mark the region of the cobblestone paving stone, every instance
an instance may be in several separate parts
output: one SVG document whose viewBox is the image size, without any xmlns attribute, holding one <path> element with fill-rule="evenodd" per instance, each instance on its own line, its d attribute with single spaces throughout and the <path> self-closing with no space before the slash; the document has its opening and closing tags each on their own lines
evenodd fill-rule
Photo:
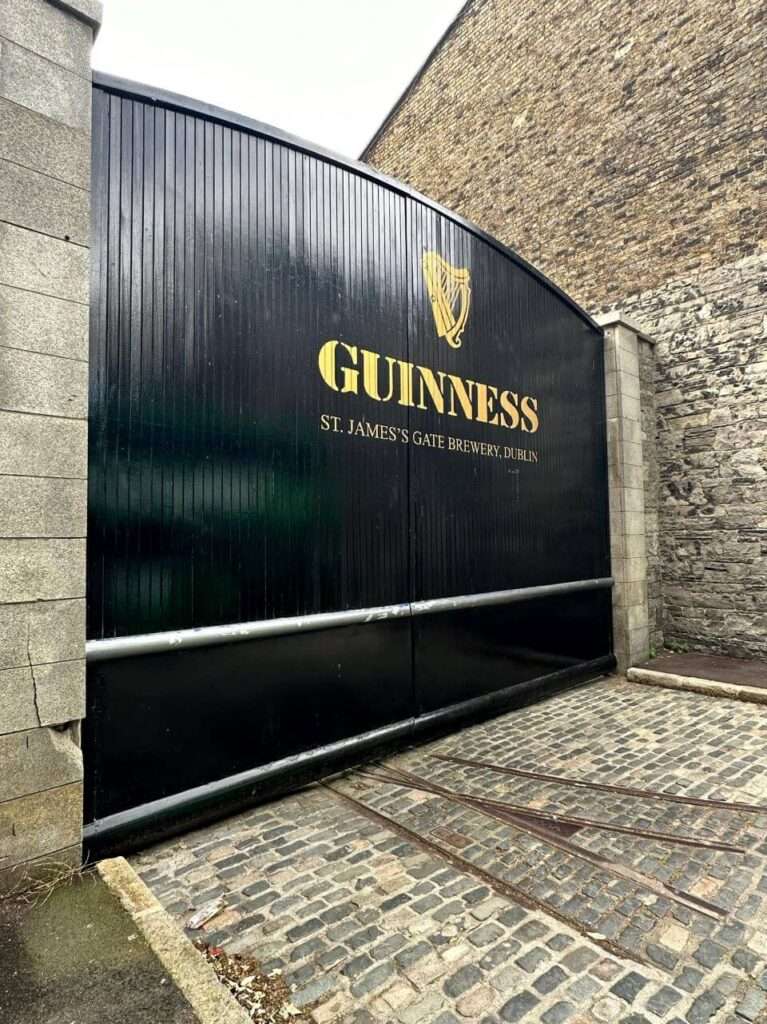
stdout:
<svg viewBox="0 0 767 1024">
<path fill-rule="evenodd" d="M 628 878 L 619 877 L 452 799 L 397 786 L 354 772 L 155 847 L 133 857 L 133 864 L 166 907 L 183 923 L 193 909 L 220 895 L 227 906 L 204 930 L 205 941 L 257 956 L 267 969 L 282 969 L 299 1005 L 310 1006 L 317 1024 L 455 1024 L 463 1021 L 592 1024 L 736 1024 L 767 1021 L 767 814 L 688 806 L 654 799 L 570 787 L 438 761 L 436 753 L 592 781 L 701 798 L 767 804 L 767 707 L 641 686 L 616 677 L 564 693 L 388 759 L 385 763 L 455 790 L 554 812 L 730 842 L 745 848 L 744 854 L 706 850 L 582 827 L 569 841 L 725 908 L 721 919 L 712 919 Z"/>
</svg>

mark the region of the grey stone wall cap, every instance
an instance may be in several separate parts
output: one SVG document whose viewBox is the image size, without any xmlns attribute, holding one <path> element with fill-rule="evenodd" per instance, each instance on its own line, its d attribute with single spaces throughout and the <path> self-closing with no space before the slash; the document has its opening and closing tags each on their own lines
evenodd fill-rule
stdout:
<svg viewBox="0 0 767 1024">
<path fill-rule="evenodd" d="M 638 338 L 652 344 L 656 343 L 654 338 L 649 335 L 640 327 L 634 322 L 627 317 L 619 310 L 613 310 L 606 313 L 596 314 L 592 317 L 599 326 L 605 328 L 621 326 L 631 331 L 636 334 Z"/>
<path fill-rule="evenodd" d="M 50 5 L 58 8 L 70 14 L 89 25 L 93 29 L 94 39 L 98 32 L 103 18 L 103 6 L 100 0 L 46 0 Z"/>
</svg>

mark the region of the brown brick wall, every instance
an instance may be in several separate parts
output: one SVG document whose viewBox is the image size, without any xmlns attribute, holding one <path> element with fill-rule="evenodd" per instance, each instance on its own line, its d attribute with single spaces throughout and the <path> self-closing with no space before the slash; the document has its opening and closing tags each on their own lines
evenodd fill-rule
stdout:
<svg viewBox="0 0 767 1024">
<path fill-rule="evenodd" d="M 587 308 L 599 307 L 702 268 L 726 264 L 757 251 L 765 236 L 764 159 L 767 98 L 765 9 L 761 0 L 649 0 L 643 4 L 622 0 L 554 0 L 543 5 L 535 0 L 475 0 L 366 155 L 369 162 L 468 217 L 526 257 Z"/>
</svg>

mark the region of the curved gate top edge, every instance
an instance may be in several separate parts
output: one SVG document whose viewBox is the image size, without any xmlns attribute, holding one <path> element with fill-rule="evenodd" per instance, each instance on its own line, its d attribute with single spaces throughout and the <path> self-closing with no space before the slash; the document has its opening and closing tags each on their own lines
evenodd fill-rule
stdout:
<svg viewBox="0 0 767 1024">
<path fill-rule="evenodd" d="M 92 85 L 102 90 L 206 119 L 256 135 L 335 165 L 362 177 L 425 206 L 492 247 L 534 278 L 581 317 L 590 328 L 602 336 L 605 330 L 582 306 L 539 269 L 510 247 L 472 221 L 402 181 L 385 174 L 369 164 L 350 158 L 269 124 L 239 113 L 190 97 L 157 87 L 94 70 L 92 74 Z"/>
</svg>

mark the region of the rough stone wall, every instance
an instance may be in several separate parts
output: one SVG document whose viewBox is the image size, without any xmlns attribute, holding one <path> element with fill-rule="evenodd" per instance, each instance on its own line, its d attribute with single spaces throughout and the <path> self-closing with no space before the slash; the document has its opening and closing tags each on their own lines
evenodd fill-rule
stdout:
<svg viewBox="0 0 767 1024">
<path fill-rule="evenodd" d="M 660 468 L 659 464 L 656 407 L 656 357 L 654 344 L 640 340 L 639 351 L 640 408 L 642 439 L 645 531 L 647 570 L 647 588 L 650 654 L 659 653 L 664 646 L 663 619 L 663 589 L 661 567 L 660 508 Z"/>
<path fill-rule="evenodd" d="M 730 265 L 694 274 L 621 301 L 620 310 L 643 327 L 658 344 L 643 346 L 643 396 L 649 400 L 651 363 L 654 355 L 656 405 L 659 545 L 654 548 L 651 525 L 647 533 L 650 574 L 651 637 L 653 603 L 657 609 L 662 587 L 663 629 L 667 646 L 747 657 L 767 657 L 767 276 L 767 256 L 751 256 Z M 645 457 L 646 498 L 655 491 L 653 459 Z M 648 410 L 643 440 L 652 432 L 652 416 Z"/>
<path fill-rule="evenodd" d="M 370 163 L 453 208 L 513 247 L 592 312 L 618 308 L 659 343 L 641 346 L 650 641 L 657 651 L 663 639 L 675 646 L 749 656 L 765 654 L 765 478 L 767 442 L 756 390 L 764 385 L 764 261 L 767 216 L 764 138 L 767 125 L 767 21 L 761 0 L 730 0 L 726 2 L 656 0 L 640 5 L 627 0 L 557 0 L 543 5 L 527 0 L 473 0 L 364 155 Z"/>
<path fill-rule="evenodd" d="M 80 722 L 85 712 L 84 680 L 89 254 L 90 125 L 90 50 L 101 6 L 93 0 L 50 3 L 45 0 L 1 0 L 0 7 L 0 823 L 0 890 L 15 884 L 42 861 L 79 862 L 82 819 L 82 758 L 79 745 Z"/>
<path fill-rule="evenodd" d="M 767 126 L 767 28 L 762 0 L 648 0 L 557 0 L 544 4 L 529 0 L 474 0 L 363 158 L 461 213 L 509 245 L 551 277 L 586 308 L 598 308 L 701 268 L 729 264 L 760 249 L 767 217 L 763 196 L 765 173 L 764 133 Z"/>
</svg>

